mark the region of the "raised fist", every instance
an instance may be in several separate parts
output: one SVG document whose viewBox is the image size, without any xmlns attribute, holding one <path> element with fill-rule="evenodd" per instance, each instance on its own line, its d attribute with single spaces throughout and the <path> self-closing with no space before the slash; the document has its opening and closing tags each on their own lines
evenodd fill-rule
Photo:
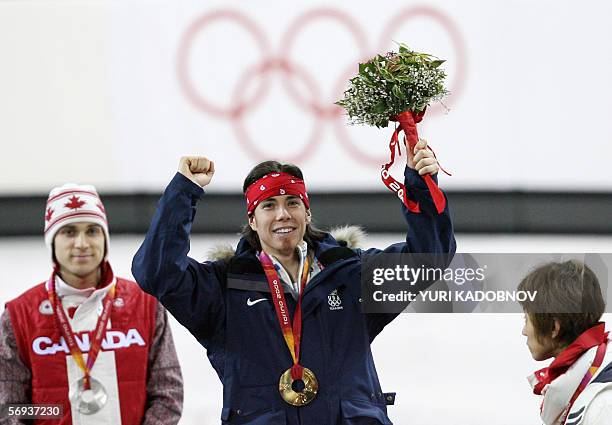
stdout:
<svg viewBox="0 0 612 425">
<path fill-rule="evenodd" d="M 202 156 L 185 156 L 180 159 L 178 171 L 180 173 L 201 187 L 203 187 L 209 184 L 214 174 L 214 162 Z"/>
</svg>

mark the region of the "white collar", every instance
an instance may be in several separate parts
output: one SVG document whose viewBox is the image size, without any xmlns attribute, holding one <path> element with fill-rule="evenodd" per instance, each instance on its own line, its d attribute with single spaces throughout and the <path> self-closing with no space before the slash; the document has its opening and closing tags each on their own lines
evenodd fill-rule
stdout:
<svg viewBox="0 0 612 425">
<path fill-rule="evenodd" d="M 94 287 L 79 289 L 74 287 L 68 284 L 58 275 L 56 275 L 56 281 L 55 279 L 56 289 L 57 295 L 61 298 L 65 296 L 78 296 L 88 298 L 97 289 Z"/>
<path fill-rule="evenodd" d="M 552 425 L 563 424 L 565 419 L 571 398 L 594 360 L 597 349 L 597 345 L 587 351 L 572 364 L 566 372 L 558 377 L 549 384 L 544 387 L 543 394 L 543 402 L 541 414 L 541 418 L 545 425 Z M 532 374 L 528 379 L 532 387 L 538 382 Z"/>
<path fill-rule="evenodd" d="M 302 240 L 296 247 L 295 251 L 299 254 L 299 264 L 298 275 L 296 279 L 298 283 L 301 281 L 301 275 L 305 259 L 306 259 L 308 251 L 308 247 L 306 242 Z M 268 254 L 272 261 L 279 276 L 284 282 L 289 284 L 294 285 L 291 279 L 289 274 L 282 264 L 274 255 Z"/>
<path fill-rule="evenodd" d="M 97 298 L 105 296 L 110 289 L 112 285 L 116 284 L 116 277 L 113 275 L 111 283 L 101 288 L 91 288 L 79 289 L 67 284 L 56 272 L 55 277 L 55 287 L 58 297 L 62 298 L 68 296 L 74 296 L 78 297 L 87 298 L 94 296 Z M 50 279 L 45 285 L 47 290 L 49 290 Z"/>
<path fill-rule="evenodd" d="M 294 283 L 289 274 L 280 262 L 273 255 L 269 254 L 269 255 L 282 282 L 284 287 L 290 290 L 292 296 L 296 299 L 299 295 L 303 269 L 308 253 L 308 246 L 306 242 L 302 240 L 296 247 L 296 250 L 300 258 L 298 274 Z M 308 279 L 307 281 L 311 279 L 314 275 L 320 271 L 316 261 L 313 262 L 310 267 Z"/>
</svg>

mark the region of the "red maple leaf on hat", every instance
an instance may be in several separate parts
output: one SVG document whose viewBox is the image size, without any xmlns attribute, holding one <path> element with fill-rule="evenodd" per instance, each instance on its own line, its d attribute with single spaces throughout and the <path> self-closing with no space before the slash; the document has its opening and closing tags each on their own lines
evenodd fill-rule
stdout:
<svg viewBox="0 0 612 425">
<path fill-rule="evenodd" d="M 106 213 L 105 209 L 101 202 L 98 202 L 96 205 L 100 210 L 103 214 L 107 214 Z"/>
<path fill-rule="evenodd" d="M 45 219 L 46 221 L 50 221 L 54 212 L 54 210 L 50 207 L 49 207 L 46 212 Z"/>
<path fill-rule="evenodd" d="M 87 203 L 85 201 L 81 201 L 79 197 L 78 197 L 74 195 L 68 200 L 70 201 L 63 205 L 67 208 L 76 210 L 80 208 Z"/>
</svg>

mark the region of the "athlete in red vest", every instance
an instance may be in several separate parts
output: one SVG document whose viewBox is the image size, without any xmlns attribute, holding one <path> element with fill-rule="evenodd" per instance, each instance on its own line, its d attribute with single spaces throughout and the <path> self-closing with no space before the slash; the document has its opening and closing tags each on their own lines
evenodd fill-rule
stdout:
<svg viewBox="0 0 612 425">
<path fill-rule="evenodd" d="M 63 406 L 62 420 L 39 418 L 36 423 L 88 425 L 93 424 L 177 424 L 182 411 L 183 389 L 182 378 L 166 313 L 153 297 L 146 294 L 132 281 L 115 277 L 108 261 L 109 235 L 105 209 L 94 187 L 68 184 L 50 191 L 45 214 L 45 242 L 51 253 L 53 270 L 49 278 L 8 303 L 0 321 L 0 404 L 53 404 Z M 8 416 L 9 423 L 21 423 L 17 416 Z"/>
</svg>

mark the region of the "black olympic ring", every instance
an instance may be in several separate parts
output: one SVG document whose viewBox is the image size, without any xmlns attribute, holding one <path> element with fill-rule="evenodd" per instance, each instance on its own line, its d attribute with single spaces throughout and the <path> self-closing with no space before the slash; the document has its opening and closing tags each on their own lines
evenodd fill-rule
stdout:
<svg viewBox="0 0 612 425">
<path fill-rule="evenodd" d="M 321 140 L 321 134 L 324 121 L 332 119 L 335 133 L 341 145 L 351 157 L 361 162 L 369 163 L 378 167 L 387 159 L 383 156 L 375 157 L 359 148 L 350 138 L 347 132 L 344 111 L 332 103 L 342 96 L 348 80 L 355 72 L 355 63 L 366 60 L 375 55 L 367 47 L 367 39 L 360 25 L 344 12 L 328 8 L 318 8 L 310 11 L 299 17 L 290 25 L 281 40 L 280 55 L 271 56 L 269 42 L 256 24 L 245 15 L 235 10 L 220 10 L 200 16 L 188 27 L 179 44 L 177 62 L 177 71 L 180 87 L 193 106 L 208 115 L 230 120 L 238 141 L 247 154 L 259 160 L 271 156 L 261 150 L 248 134 L 243 123 L 244 114 L 261 103 L 269 89 L 269 73 L 280 73 L 284 87 L 291 98 L 303 109 L 316 117 L 316 123 L 304 148 L 291 157 L 282 159 L 289 162 L 303 162 L 315 152 Z M 232 94 L 231 106 L 226 107 L 215 105 L 204 98 L 193 85 L 188 67 L 192 44 L 198 33 L 206 26 L 221 20 L 232 21 L 246 30 L 254 39 L 263 58 L 259 64 L 244 70 Z M 335 86 L 334 97 L 322 104 L 319 87 L 304 67 L 298 66 L 289 58 L 291 48 L 298 33 L 305 26 L 320 18 L 336 21 L 348 29 L 358 46 L 359 56 L 340 77 Z M 456 72 L 450 88 L 453 95 L 447 103 L 455 102 L 463 90 L 467 66 L 465 44 L 458 28 L 450 18 L 440 11 L 426 6 L 406 8 L 396 15 L 386 26 L 379 43 L 379 51 L 387 49 L 394 33 L 401 24 L 415 17 L 424 16 L 438 22 L 450 35 L 456 55 Z M 306 100 L 299 92 L 292 81 L 296 76 L 314 96 Z M 261 79 L 253 95 L 246 99 L 241 98 L 253 77 Z M 428 111 L 428 115 L 438 114 L 443 110 L 435 105 Z"/>
</svg>

